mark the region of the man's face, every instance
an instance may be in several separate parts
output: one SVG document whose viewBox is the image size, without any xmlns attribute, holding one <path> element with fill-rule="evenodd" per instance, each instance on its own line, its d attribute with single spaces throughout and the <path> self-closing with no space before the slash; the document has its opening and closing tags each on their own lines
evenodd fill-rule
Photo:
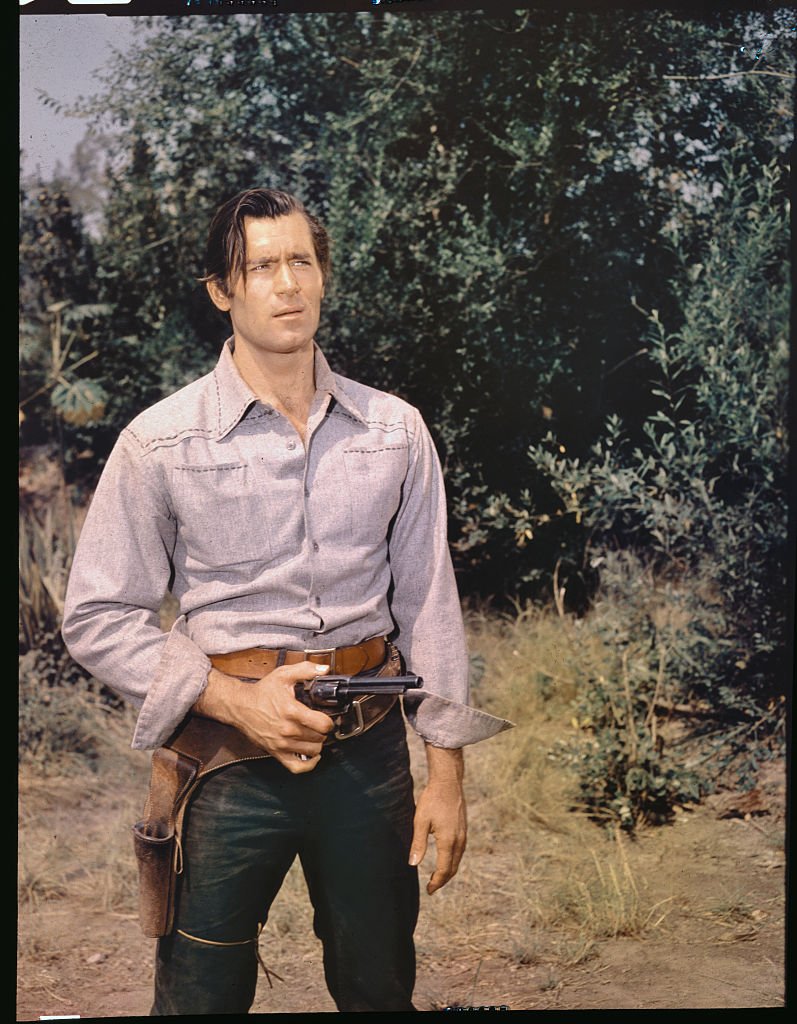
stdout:
<svg viewBox="0 0 797 1024">
<path fill-rule="evenodd" d="M 236 345 L 249 350 L 249 354 L 286 354 L 310 348 L 318 325 L 324 289 L 321 270 L 316 255 L 308 223 L 301 213 L 295 212 L 278 218 L 246 218 L 244 222 L 246 242 L 246 280 L 241 274 L 229 283 L 229 295 L 215 282 L 208 282 L 208 291 L 213 302 L 220 309 L 230 313 Z"/>
</svg>

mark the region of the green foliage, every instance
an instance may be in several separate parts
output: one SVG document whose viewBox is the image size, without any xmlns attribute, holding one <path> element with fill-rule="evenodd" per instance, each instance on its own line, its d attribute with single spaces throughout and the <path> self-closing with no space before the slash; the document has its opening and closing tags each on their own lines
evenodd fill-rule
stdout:
<svg viewBox="0 0 797 1024">
<path fill-rule="evenodd" d="M 108 66 L 98 95 L 77 105 L 104 141 L 107 158 L 103 213 L 91 242 L 62 187 L 31 186 L 22 193 L 23 440 L 61 440 L 66 462 L 97 468 L 121 427 L 140 409 L 212 366 L 228 326 L 213 315 L 198 279 L 208 219 L 221 199 L 253 184 L 292 189 L 327 223 L 333 238 L 333 273 L 318 339 L 337 369 L 417 403 L 433 430 L 447 475 L 453 549 L 464 593 L 544 595 L 552 575 L 557 604 L 582 611 L 609 589 L 625 600 L 642 648 L 627 649 L 621 621 L 607 618 L 601 628 L 614 662 L 605 693 L 621 692 L 626 651 L 634 712 L 622 728 L 597 687 L 584 714 L 600 723 L 601 768 L 592 770 L 595 809 L 619 798 L 630 815 L 659 813 L 691 787 L 662 762 L 650 730 L 663 649 L 669 700 L 707 698 L 719 711 L 754 721 L 779 701 L 785 640 L 785 392 L 788 300 L 784 186 L 778 171 L 791 133 L 793 42 L 788 11 L 718 13 L 545 11 L 427 13 L 419 17 L 384 10 L 350 15 L 150 19 L 139 43 Z M 615 551 L 638 552 L 646 583 L 687 619 L 671 634 L 648 623 L 645 600 L 611 568 Z M 766 76 L 742 48 L 767 36 Z M 598 778 L 611 780 L 612 792 L 597 793 Z"/>
<path fill-rule="evenodd" d="M 111 312 L 110 307 L 99 307 L 91 304 L 95 296 L 92 280 L 95 268 L 92 247 L 64 189 L 34 182 L 21 189 L 19 283 L 20 289 L 20 422 L 23 443 L 42 442 L 58 437 L 64 422 L 90 422 L 101 418 L 104 412 L 104 395 L 84 377 L 86 364 L 98 354 L 89 347 L 89 323 Z"/>
<path fill-rule="evenodd" d="M 745 723 L 746 748 L 737 741 L 724 762 L 734 761 L 742 782 L 752 784 L 754 763 L 782 745 L 788 642 L 786 389 L 788 380 L 786 246 L 786 208 L 775 166 L 753 176 L 745 166 L 728 174 L 712 212 L 713 229 L 698 262 L 688 263 L 673 293 L 680 303 L 677 331 L 667 331 L 657 311 L 649 311 L 645 349 L 651 371 L 651 410 L 634 440 L 617 416 L 610 416 L 588 459 L 571 458 L 553 438 L 529 450 L 533 464 L 547 476 L 559 498 L 559 513 L 585 526 L 585 558 L 623 615 L 604 615 L 599 599 L 593 615 L 622 664 L 609 679 L 593 680 L 585 698 L 585 711 L 594 733 L 580 763 L 587 805 L 610 809 L 624 824 L 674 805 L 683 794 L 694 795 L 694 782 L 665 767 L 652 742 L 656 700 L 666 686 L 669 702 L 706 700 L 716 719 Z M 545 528 L 544 516 L 528 506 L 518 510 L 503 502 L 502 513 L 517 531 Z M 673 244 L 679 245 L 677 226 L 672 227 Z M 658 594 L 666 610 L 650 601 Z"/>
<path fill-rule="evenodd" d="M 629 296 L 667 313 L 673 259 L 661 232 L 679 216 L 688 235 L 694 208 L 713 194 L 717 155 L 734 146 L 754 164 L 769 159 L 787 124 L 786 81 L 744 75 L 694 84 L 665 77 L 748 70 L 735 42 L 760 29 L 737 11 L 700 20 L 663 13 L 524 12 L 452 12 L 418 18 L 399 12 L 281 18 L 152 19 L 138 46 L 113 61 L 98 96 L 80 107 L 107 141 L 110 179 L 97 267 L 101 296 L 115 307 L 113 337 L 136 341 L 103 344 L 103 385 L 111 396 L 106 413 L 116 427 L 174 383 L 210 367 L 225 329 L 210 315 L 197 281 L 208 217 L 222 197 L 255 184 L 293 189 L 326 221 L 334 237 L 335 275 L 319 339 L 338 369 L 418 403 L 432 427 L 447 471 L 455 555 L 467 587 L 502 592 L 517 574 L 517 548 L 510 533 L 495 529 L 492 496 L 506 491 L 517 505 L 526 489 L 545 499 L 550 487 L 542 471 L 530 470 L 525 451 L 553 426 L 568 449 L 585 451 L 608 412 L 639 423 L 646 415 L 632 386 L 639 327 Z M 559 555 L 573 551 L 577 532 L 562 520 L 554 545 L 525 544 L 521 562 L 526 576 L 550 572 Z M 775 13 L 768 57 L 774 67 L 785 30 Z"/>
<path fill-rule="evenodd" d="M 668 333 L 655 310 L 648 315 L 647 353 L 654 377 L 649 391 L 656 404 L 644 422 L 635 442 L 614 415 L 587 460 L 562 457 L 551 445 L 534 447 L 529 454 L 557 489 L 563 513 L 582 519 L 591 532 L 589 556 L 595 565 L 610 544 L 647 551 L 655 570 L 670 578 L 699 576 L 704 593 L 713 592 L 726 613 L 728 633 L 712 650 L 718 677 L 740 676 L 736 702 L 766 695 L 774 660 L 785 645 L 787 505 L 786 396 L 788 376 L 788 299 L 785 209 L 775 168 L 767 168 L 755 179 L 746 171 L 728 178 L 722 204 L 718 199 L 712 215 L 718 223 L 701 264 L 688 267 L 675 294 L 682 303 L 679 330 Z M 705 664 L 682 666 L 685 687 L 705 691 Z"/>
<path fill-rule="evenodd" d="M 602 586 L 595 607 L 581 629 L 598 639 L 603 656 L 597 671 L 588 669 L 580 684 L 576 720 L 580 732 L 560 753 L 578 772 L 581 805 L 593 817 L 631 831 L 641 822 L 659 824 L 671 819 L 675 808 L 698 802 L 712 787 L 712 778 L 684 761 L 682 751 L 670 748 L 672 729 L 667 727 L 678 706 L 679 690 L 674 667 L 700 653 L 701 641 L 714 634 L 719 625 L 717 608 L 693 602 L 691 589 L 654 581 L 651 573 L 637 557 L 627 554 L 608 554 L 602 569 Z"/>
</svg>

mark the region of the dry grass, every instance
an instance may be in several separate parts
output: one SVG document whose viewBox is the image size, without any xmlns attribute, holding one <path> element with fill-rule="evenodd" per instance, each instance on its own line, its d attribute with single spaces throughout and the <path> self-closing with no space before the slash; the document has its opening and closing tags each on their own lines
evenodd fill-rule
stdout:
<svg viewBox="0 0 797 1024">
<path fill-rule="evenodd" d="M 27 647 L 32 647 L 43 632 L 55 632 L 60 623 L 68 575 L 74 551 L 78 529 L 78 515 L 63 487 L 45 507 L 38 511 L 19 509 L 19 620 L 20 634 Z"/>
<path fill-rule="evenodd" d="M 417 937 L 420 957 L 496 954 L 517 965 L 538 965 L 555 979 L 557 970 L 590 959 L 600 938 L 621 935 L 643 935 L 657 926 L 667 909 L 653 905 L 636 879 L 624 843 L 571 809 L 577 781 L 551 753 L 557 740 L 573 731 L 574 703 L 584 676 L 600 671 L 601 650 L 572 623 L 543 612 L 524 609 L 513 619 L 471 613 L 468 618 L 472 654 L 485 670 L 473 689 L 474 702 L 515 722 L 515 729 L 467 750 L 467 784 L 472 830 L 459 878 L 424 902 Z M 26 766 L 21 777 L 20 935 L 21 956 L 36 956 L 48 918 L 65 900 L 126 917 L 136 914 L 136 871 L 129 831 L 145 798 L 148 757 L 129 750 L 130 716 L 114 717 L 91 768 L 86 761 L 81 777 L 60 778 L 51 763 L 49 778 Z M 304 879 L 295 864 L 274 905 L 260 944 L 268 963 L 275 967 L 319 954 Z M 413 770 L 419 787 L 425 778 L 422 744 L 410 735 Z M 422 867 L 422 882 L 432 872 L 433 845 Z"/>
<path fill-rule="evenodd" d="M 660 926 L 669 912 L 669 898 L 651 904 L 641 893 L 625 847 L 626 841 L 617 829 L 613 851 L 605 842 L 601 848 L 587 847 L 588 856 L 581 856 L 573 866 L 573 872 L 552 895 L 561 917 L 573 920 L 585 941 L 590 943 L 597 939 L 631 936 L 639 937 Z"/>
<path fill-rule="evenodd" d="M 42 942 L 49 916 L 67 904 L 73 912 L 76 904 L 93 911 L 135 915 L 137 900 L 137 870 L 133 854 L 130 826 L 139 815 L 145 797 L 148 759 L 128 749 L 131 712 L 120 713 L 104 731 L 101 744 L 90 760 L 59 752 L 38 772 L 29 759 L 19 766 L 18 936 L 22 955 L 33 955 Z M 79 714 L 83 698 L 76 693 L 73 697 Z M 88 715 L 97 711 L 89 704 L 83 708 Z"/>
<path fill-rule="evenodd" d="M 749 897 L 744 893 L 730 893 L 725 899 L 712 901 L 705 910 L 706 915 L 713 918 L 721 923 L 731 925 L 741 924 L 755 919 L 756 908 L 750 902 Z"/>
<path fill-rule="evenodd" d="M 479 670 L 473 684 L 473 703 L 513 721 L 516 728 L 466 751 L 467 783 L 473 829 L 461 871 L 462 885 L 442 890 L 427 904 L 420 930 L 421 951 L 459 948 L 490 949 L 517 964 L 557 963 L 568 967 L 590 959 L 599 940 L 616 936 L 641 936 L 660 926 L 670 906 L 650 900 L 635 875 L 624 836 L 601 829 L 576 810 L 577 779 L 555 755 L 555 745 L 577 729 L 575 705 L 583 682 L 606 671 L 609 652 L 586 628 L 540 609 L 519 608 L 517 616 L 499 618 L 484 611 L 471 611 L 467 617 L 472 657 Z M 414 772 L 420 784 L 425 776 L 421 745 L 412 743 Z"/>
</svg>

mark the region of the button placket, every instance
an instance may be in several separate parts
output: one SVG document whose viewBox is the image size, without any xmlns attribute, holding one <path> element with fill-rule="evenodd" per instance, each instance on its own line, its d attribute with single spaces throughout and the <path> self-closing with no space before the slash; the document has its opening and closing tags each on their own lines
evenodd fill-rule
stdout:
<svg viewBox="0 0 797 1024">
<path fill-rule="evenodd" d="M 312 530 L 310 511 L 310 489 L 308 485 L 308 479 L 310 467 L 310 460 L 313 452 L 314 430 L 308 426 L 308 432 L 305 447 L 305 456 L 303 482 L 303 509 L 305 532 L 309 548 L 308 555 L 310 569 L 309 573 L 308 604 L 318 609 L 321 603 L 321 598 L 317 591 L 317 562 L 312 556 L 319 551 L 319 545 L 317 541 L 310 541 Z M 323 630 L 323 618 L 320 623 Z"/>
</svg>

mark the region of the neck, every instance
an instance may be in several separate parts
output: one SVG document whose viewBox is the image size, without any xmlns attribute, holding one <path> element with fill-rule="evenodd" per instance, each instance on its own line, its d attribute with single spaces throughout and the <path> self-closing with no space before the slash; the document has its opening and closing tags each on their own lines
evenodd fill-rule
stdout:
<svg viewBox="0 0 797 1024">
<path fill-rule="evenodd" d="M 236 342 L 233 358 L 239 372 L 246 383 L 261 401 L 274 407 L 291 421 L 299 433 L 303 435 L 315 391 L 314 368 L 314 349 L 311 345 L 294 352 L 284 353 L 253 352 L 249 347 Z"/>
</svg>

